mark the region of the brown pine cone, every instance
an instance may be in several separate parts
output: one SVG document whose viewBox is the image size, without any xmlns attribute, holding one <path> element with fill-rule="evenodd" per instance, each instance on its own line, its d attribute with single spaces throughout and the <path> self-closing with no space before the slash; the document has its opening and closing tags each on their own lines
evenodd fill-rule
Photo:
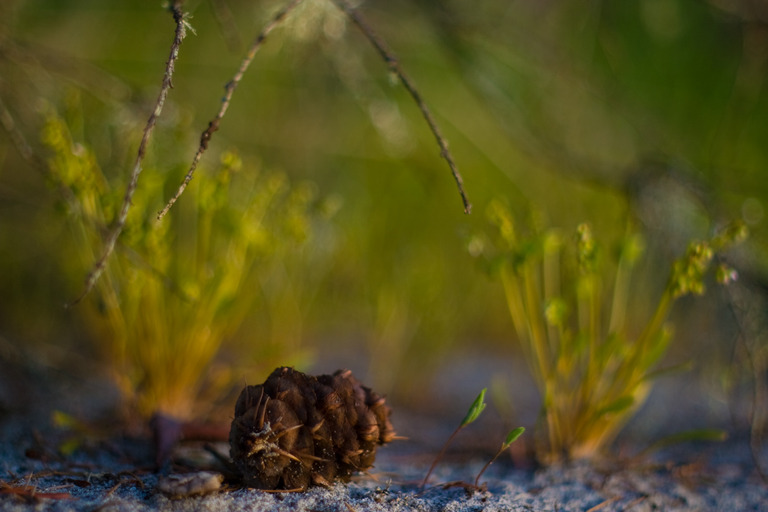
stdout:
<svg viewBox="0 0 768 512">
<path fill-rule="evenodd" d="M 286 366 L 275 370 L 262 385 L 246 386 L 239 396 L 230 432 L 230 454 L 246 485 L 260 489 L 280 489 L 303 490 L 312 484 L 327 485 L 337 479 L 347 482 L 353 472 L 367 470 L 373 465 L 377 445 L 391 442 L 395 435 L 389 416 L 391 411 L 383 398 L 357 381 L 349 370 L 339 370 L 332 375 L 309 376 Z"/>
</svg>

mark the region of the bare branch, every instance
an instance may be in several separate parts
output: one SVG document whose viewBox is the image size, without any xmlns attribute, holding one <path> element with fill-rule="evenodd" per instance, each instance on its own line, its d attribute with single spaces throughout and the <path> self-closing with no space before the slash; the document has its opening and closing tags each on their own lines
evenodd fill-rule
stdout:
<svg viewBox="0 0 768 512">
<path fill-rule="evenodd" d="M 346 0 L 332 0 L 358 27 L 369 41 L 373 45 L 390 69 L 400 80 L 415 101 L 429 127 L 436 139 L 441 151 L 441 156 L 447 162 L 458 188 L 463 204 L 465 213 L 470 213 L 472 206 L 465 195 L 463 180 L 448 148 L 448 143 L 441 133 L 431 112 L 423 100 L 415 85 L 401 67 L 397 58 L 387 45 L 385 41 L 378 37 L 361 15 L 359 11 Z"/>
<path fill-rule="evenodd" d="M 159 95 L 156 102 L 155 107 L 146 124 L 135 161 L 116 222 L 106 239 L 103 254 L 94 265 L 85 282 L 84 290 L 69 306 L 77 304 L 92 290 L 103 271 L 110 256 L 114 250 L 118 238 L 123 230 L 137 185 L 148 143 L 157 120 L 161 113 L 168 93 L 172 86 L 172 77 L 181 44 L 186 35 L 187 24 L 186 15 L 182 10 L 183 0 L 174 0 L 169 8 L 176 24 L 176 28 Z"/>
<path fill-rule="evenodd" d="M 200 136 L 200 143 L 189 170 L 175 194 L 158 214 L 156 219 L 161 220 L 169 211 L 185 190 L 192 178 L 203 153 L 207 150 L 209 142 L 214 132 L 218 130 L 220 122 L 227 110 L 234 92 L 259 49 L 270 32 L 280 24 L 290 11 L 294 9 L 302 0 L 291 0 L 283 9 L 279 11 L 257 36 L 253 42 L 248 52 L 242 61 L 238 70 L 232 79 L 225 85 L 225 94 L 219 111 Z"/>
</svg>

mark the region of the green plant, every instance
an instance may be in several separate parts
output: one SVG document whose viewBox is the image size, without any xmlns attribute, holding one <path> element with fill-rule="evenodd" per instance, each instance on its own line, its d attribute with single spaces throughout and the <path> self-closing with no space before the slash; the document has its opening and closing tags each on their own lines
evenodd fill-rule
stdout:
<svg viewBox="0 0 768 512">
<path fill-rule="evenodd" d="M 430 467 L 420 487 L 423 489 L 437 464 L 443 456 L 447 447 L 450 443 L 461 430 L 476 420 L 486 407 L 485 396 L 487 388 L 484 388 L 473 402 L 464 418 L 457 428 L 453 432 L 446 441 Z"/>
<path fill-rule="evenodd" d="M 636 334 L 633 329 L 637 322 L 628 309 L 632 296 L 631 275 L 643 251 L 642 237 L 630 232 L 623 241 L 615 267 L 607 266 L 588 223 L 579 225 L 574 236 L 565 238 L 558 230 L 550 229 L 525 237 L 519 235 L 512 214 L 499 200 L 490 204 L 489 217 L 496 228 L 495 253 L 489 255 L 493 270 L 503 286 L 508 307 L 520 345 L 542 394 L 542 416 L 546 431 L 547 446 L 538 454 L 545 462 L 566 458 L 592 457 L 609 443 L 646 398 L 653 378 L 658 374 L 655 367 L 667 350 L 672 332 L 666 321 L 675 300 L 687 294 L 701 295 L 704 291 L 704 279 L 716 253 L 741 240 L 746 234 L 746 229 L 740 222 L 728 227 L 708 240 L 691 243 L 685 255 L 674 262 L 667 284 L 650 318 Z M 733 273 L 721 266 L 717 271 L 717 278 L 725 283 Z"/>
<path fill-rule="evenodd" d="M 525 427 L 517 427 L 510 431 L 503 442 L 500 448 L 488 462 L 483 467 L 476 476 L 474 483 L 474 487 L 479 487 L 479 482 L 481 477 L 491 464 L 505 451 L 525 432 Z"/>
<path fill-rule="evenodd" d="M 147 164 L 114 258 L 108 261 L 93 294 L 86 297 L 76 308 L 85 318 L 128 405 L 145 416 L 156 413 L 182 419 L 201 413 L 201 396 L 214 397 L 228 388 L 235 371 L 215 372 L 214 361 L 225 342 L 232 338 L 246 318 L 265 310 L 279 315 L 272 320 L 272 337 L 277 337 L 275 324 L 300 325 L 299 318 L 280 317 L 283 302 L 292 302 L 295 307 L 289 312 L 297 314 L 296 298 L 273 288 L 276 270 L 279 265 L 297 264 L 296 275 L 300 275 L 301 260 L 285 256 L 300 252 L 310 238 L 313 223 L 321 220 L 312 186 L 290 185 L 285 175 L 245 168 L 235 153 L 224 153 L 218 168 L 202 186 L 190 186 L 190 199 L 180 206 L 177 214 L 162 222 L 153 220 L 166 190 L 178 180 L 178 175 Z M 51 180 L 65 191 L 64 208 L 73 233 L 75 257 L 84 267 L 91 264 L 109 225 L 114 222 L 122 197 L 100 170 L 95 155 L 86 145 L 74 142 L 66 121 L 51 110 L 47 113 L 42 139 L 52 154 L 49 163 Z M 301 362 L 301 348 L 283 338 L 270 342 L 269 328 L 252 328 L 239 362 L 248 361 L 265 370 L 277 364 Z"/>
<path fill-rule="evenodd" d="M 478 419 L 480 415 L 486 407 L 485 396 L 488 388 L 484 388 L 476 398 L 471 405 L 462 421 L 445 442 L 441 450 L 435 458 L 420 486 L 423 490 L 437 464 L 442 458 L 448 446 L 460 431 Z M 501 447 L 479 472 L 476 477 L 473 484 L 461 482 L 449 484 L 447 485 L 457 485 L 474 490 L 479 489 L 479 481 L 482 475 L 494 461 L 518 439 L 525 431 L 525 427 L 517 427 L 508 433 Z"/>
</svg>

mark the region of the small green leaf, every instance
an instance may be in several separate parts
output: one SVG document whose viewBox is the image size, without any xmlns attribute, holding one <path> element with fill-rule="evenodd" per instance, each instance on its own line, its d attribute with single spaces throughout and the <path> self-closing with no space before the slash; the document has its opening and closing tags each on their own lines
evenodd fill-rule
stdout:
<svg viewBox="0 0 768 512">
<path fill-rule="evenodd" d="M 521 436 L 525 431 L 525 427 L 518 427 L 510 431 L 505 440 L 502 446 L 502 451 L 505 450 Z"/>
<path fill-rule="evenodd" d="M 679 364 L 668 367 L 655 370 L 646 374 L 643 378 L 643 380 L 651 380 L 656 379 L 660 377 L 667 376 L 671 374 L 677 374 L 690 371 L 694 365 L 691 361 L 687 361 Z"/>
<path fill-rule="evenodd" d="M 727 439 L 727 432 L 720 429 L 695 429 L 693 430 L 685 431 L 665 437 L 662 441 L 666 443 L 675 443 L 691 441 L 723 441 Z"/>
<path fill-rule="evenodd" d="M 618 399 L 595 412 L 595 418 L 601 417 L 607 414 L 619 413 L 631 407 L 634 403 L 634 398 L 631 396 L 625 396 Z"/>
<path fill-rule="evenodd" d="M 64 456 L 70 456 L 81 447 L 82 443 L 82 439 L 76 437 L 68 439 L 61 443 L 58 448 L 59 452 Z"/>
<path fill-rule="evenodd" d="M 51 415 L 53 424 L 56 428 L 65 429 L 69 430 L 74 429 L 79 426 L 78 420 L 73 416 L 60 410 L 54 410 Z"/>
<path fill-rule="evenodd" d="M 459 428 L 463 428 L 476 420 L 485 408 L 486 406 L 484 400 L 487 388 L 483 388 L 483 389 L 473 403 L 470 408 L 467 414 L 463 420 Z"/>
<path fill-rule="evenodd" d="M 649 453 L 669 446 L 681 443 L 695 441 L 721 442 L 727 439 L 727 432 L 719 429 L 695 429 L 693 430 L 685 431 L 670 435 L 662 438 L 653 443 L 641 452 L 643 454 Z"/>
</svg>

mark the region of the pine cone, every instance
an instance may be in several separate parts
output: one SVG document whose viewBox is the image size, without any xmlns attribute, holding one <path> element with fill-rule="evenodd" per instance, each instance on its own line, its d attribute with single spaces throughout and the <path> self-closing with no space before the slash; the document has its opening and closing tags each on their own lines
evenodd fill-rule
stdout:
<svg viewBox="0 0 768 512">
<path fill-rule="evenodd" d="M 246 485 L 260 489 L 292 489 L 303 490 L 312 484 L 328 485 L 335 480 L 348 481 L 353 472 L 367 470 L 373 465 L 377 445 L 392 441 L 395 434 L 389 419 L 391 410 L 385 403 L 385 399 L 358 382 L 349 370 L 339 370 L 332 375 L 310 376 L 287 367 L 275 369 L 262 385 L 246 386 L 239 396 L 230 432 L 230 454 Z"/>
</svg>

